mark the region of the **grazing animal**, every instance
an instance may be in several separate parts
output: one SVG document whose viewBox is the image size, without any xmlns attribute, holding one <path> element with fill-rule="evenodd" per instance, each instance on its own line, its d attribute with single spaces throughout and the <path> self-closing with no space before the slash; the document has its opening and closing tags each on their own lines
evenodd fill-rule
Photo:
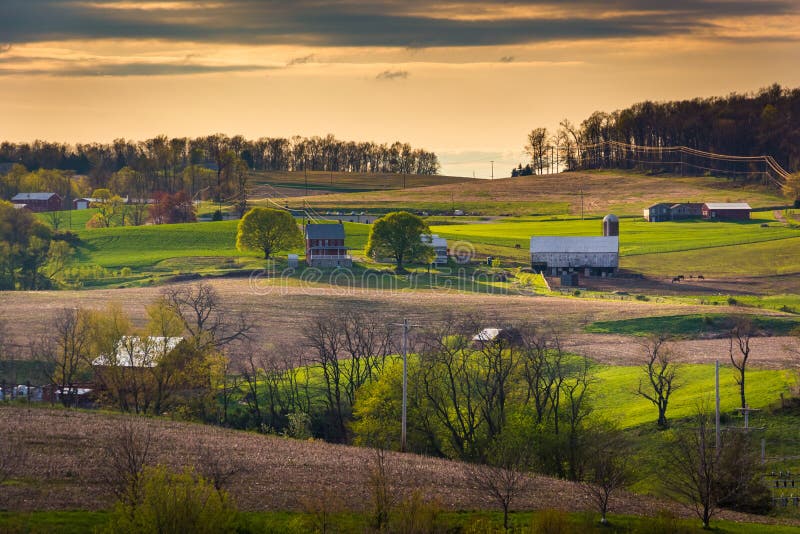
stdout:
<svg viewBox="0 0 800 534">
<path fill-rule="evenodd" d="M 680 278 L 678 277 L 673 277 L 672 282 L 673 283 L 680 282 Z"/>
<path fill-rule="evenodd" d="M 704 280 L 704 276 L 703 275 L 699 275 L 696 277 L 700 280 Z"/>
</svg>

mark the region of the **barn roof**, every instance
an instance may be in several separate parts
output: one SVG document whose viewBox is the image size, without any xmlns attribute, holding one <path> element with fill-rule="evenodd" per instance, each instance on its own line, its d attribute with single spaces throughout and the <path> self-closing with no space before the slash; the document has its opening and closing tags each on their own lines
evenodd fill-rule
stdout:
<svg viewBox="0 0 800 534">
<path fill-rule="evenodd" d="M 307 224 L 305 230 L 305 234 L 308 239 L 345 239 L 345 232 L 342 224 Z"/>
<path fill-rule="evenodd" d="M 544 237 L 531 237 L 530 246 L 531 253 L 617 253 L 619 250 L 619 236 L 565 237 L 546 236 Z"/>
<path fill-rule="evenodd" d="M 706 203 L 705 205 L 708 209 L 713 210 L 752 210 L 751 206 L 747 203 Z"/>
<path fill-rule="evenodd" d="M 472 341 L 486 342 L 493 341 L 499 336 L 503 329 L 497 328 L 485 328 L 473 337 Z"/>
<path fill-rule="evenodd" d="M 56 193 L 48 192 L 43 192 L 41 193 L 19 193 L 12 198 L 12 202 L 21 202 L 33 200 L 41 200 L 45 201 L 48 200 L 54 196 L 57 196 Z"/>
<path fill-rule="evenodd" d="M 438 236 L 437 234 L 423 234 L 421 237 L 422 242 L 434 248 L 447 248 L 447 240 Z"/>
<path fill-rule="evenodd" d="M 123 336 L 119 341 L 114 355 L 101 355 L 92 362 L 94 366 L 146 367 L 155 367 L 163 357 L 173 351 L 183 339 L 182 337 L 165 337 L 149 336 L 144 338 L 136 336 Z"/>
</svg>

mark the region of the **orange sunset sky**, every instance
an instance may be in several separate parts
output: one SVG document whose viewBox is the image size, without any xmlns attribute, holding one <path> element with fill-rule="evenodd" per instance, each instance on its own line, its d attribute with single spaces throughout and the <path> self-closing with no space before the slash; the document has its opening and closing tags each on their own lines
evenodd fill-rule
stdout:
<svg viewBox="0 0 800 534">
<path fill-rule="evenodd" d="M 140 139 L 156 135 L 197 136 L 218 132 L 249 137 L 333 134 L 345 140 L 404 141 L 439 153 L 443 173 L 487 177 L 494 159 L 496 176 L 508 175 L 512 167 L 525 159 L 521 151 L 528 131 L 541 125 L 553 130 L 564 117 L 578 123 L 595 110 L 612 111 L 643 100 L 679 99 L 751 91 L 775 82 L 791 87 L 800 86 L 800 3 L 796 0 L 736 1 L 732 0 L 524 1 L 513 2 L 388 0 L 328 2 L 310 0 L 144 1 L 0 0 L 0 140 L 107 141 L 120 137 Z"/>
</svg>

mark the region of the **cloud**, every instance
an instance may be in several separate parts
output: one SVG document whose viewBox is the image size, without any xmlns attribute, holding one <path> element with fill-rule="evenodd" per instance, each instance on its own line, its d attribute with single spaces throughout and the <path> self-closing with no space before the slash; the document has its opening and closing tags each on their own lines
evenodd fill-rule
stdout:
<svg viewBox="0 0 800 534">
<path fill-rule="evenodd" d="M 399 70 L 393 71 L 387 70 L 380 73 L 376 76 L 376 80 L 389 81 L 404 79 L 407 79 L 409 75 L 409 72 L 404 70 Z"/>
<path fill-rule="evenodd" d="M 287 67 L 291 66 L 298 65 L 306 64 L 310 62 L 315 59 L 315 54 L 308 54 L 308 55 L 295 58 L 291 59 L 287 64 Z"/>
<path fill-rule="evenodd" d="M 490 21 L 471 18 L 470 13 L 493 13 L 492 3 L 475 0 L 452 0 L 433 2 L 418 0 L 378 0 L 368 3 L 349 0 L 326 2 L 319 0 L 278 0 L 267 2 L 244 0 L 209 2 L 190 0 L 124 2 L 117 0 L 73 1 L 55 0 L 3 0 L 0 4 L 0 36 L 12 43 L 113 38 L 246 44 L 281 44 L 285 45 L 418 48 L 506 45 L 585 39 L 630 38 L 646 36 L 684 35 L 703 30 L 715 30 L 713 21 L 726 18 L 778 16 L 797 12 L 796 0 L 766 0 L 758 2 L 731 0 L 620 0 L 607 4 L 581 0 L 519 0 L 512 5 L 516 10 L 499 11 Z"/>
<path fill-rule="evenodd" d="M 0 43 L 0 54 L 3 54 L 8 52 L 11 50 L 12 46 L 10 43 Z"/>
<path fill-rule="evenodd" d="M 499 61 L 502 63 L 510 63 L 514 61 L 516 57 L 512 56 L 504 56 L 499 59 Z"/>
<path fill-rule="evenodd" d="M 183 75 L 232 72 L 252 72 L 276 69 L 274 67 L 255 65 L 211 65 L 176 63 L 154 63 L 136 62 L 113 64 L 101 63 L 93 64 L 66 62 L 56 62 L 54 66 L 38 67 L 2 68 L 4 65 L 25 63 L 27 58 L 17 58 L 7 60 L 0 60 L 0 76 L 26 75 L 31 76 L 43 75 L 61 77 L 93 77 L 112 76 L 116 77 L 137 76 L 152 76 Z"/>
</svg>

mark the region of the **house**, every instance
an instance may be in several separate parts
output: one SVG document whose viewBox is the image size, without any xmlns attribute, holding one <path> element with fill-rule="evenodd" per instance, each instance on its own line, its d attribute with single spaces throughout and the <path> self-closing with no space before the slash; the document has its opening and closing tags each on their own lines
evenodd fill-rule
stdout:
<svg viewBox="0 0 800 534">
<path fill-rule="evenodd" d="M 703 203 L 679 203 L 671 205 L 670 209 L 670 220 L 684 220 L 698 218 L 702 218 L 702 211 Z"/>
<path fill-rule="evenodd" d="M 643 210 L 644 219 L 650 222 L 661 222 L 671 220 L 670 209 L 673 204 L 665 203 L 657 203 Z"/>
<path fill-rule="evenodd" d="M 11 202 L 15 204 L 25 204 L 32 212 L 41 212 L 58 211 L 63 208 L 62 198 L 57 194 L 45 192 L 46 193 L 19 193 L 12 198 Z"/>
<path fill-rule="evenodd" d="M 604 276 L 616 272 L 619 264 L 619 236 L 575 237 L 548 236 L 546 237 L 531 237 L 530 242 L 531 266 L 534 271 L 558 277 L 562 272 L 582 272 L 587 276 Z"/>
<path fill-rule="evenodd" d="M 144 368 L 155 367 L 165 355 L 167 355 L 177 348 L 179 344 L 184 341 L 182 337 L 166 337 L 150 336 L 146 337 L 132 336 L 124 336 L 118 341 L 115 353 L 110 355 L 101 355 L 93 360 L 92 365 L 99 368 L 108 367 Z"/>
<path fill-rule="evenodd" d="M 309 224 L 305 225 L 306 260 L 309 266 L 322 268 L 331 267 L 352 267 L 352 257 L 348 254 L 348 250 L 345 246 L 345 233 L 343 224 L 326 224 Z"/>
<path fill-rule="evenodd" d="M 447 240 L 438 236 L 437 234 L 423 234 L 421 237 L 422 242 L 433 248 L 435 256 L 432 262 L 435 265 L 446 265 L 448 261 L 448 257 Z"/>
<path fill-rule="evenodd" d="M 717 220 L 749 220 L 752 209 L 748 203 L 705 203 L 702 207 L 702 216 L 704 219 Z"/>
</svg>

